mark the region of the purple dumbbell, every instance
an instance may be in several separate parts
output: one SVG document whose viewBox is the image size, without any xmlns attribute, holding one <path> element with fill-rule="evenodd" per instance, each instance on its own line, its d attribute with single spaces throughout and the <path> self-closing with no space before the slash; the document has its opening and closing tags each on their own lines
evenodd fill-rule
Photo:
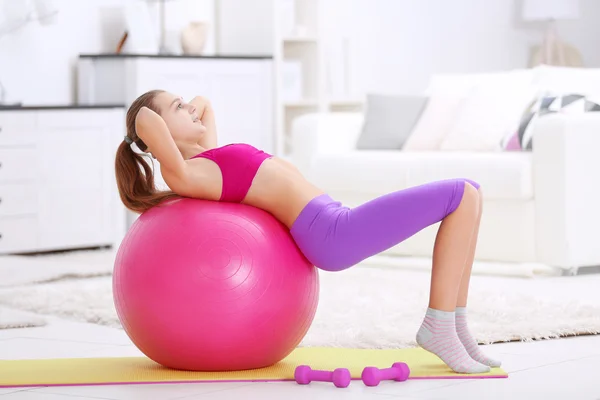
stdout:
<svg viewBox="0 0 600 400">
<path fill-rule="evenodd" d="M 366 367 L 363 371 L 361 376 L 362 380 L 366 386 L 376 386 L 383 380 L 406 381 L 410 374 L 410 370 L 407 364 L 400 362 L 398 362 L 393 364 L 391 368 L 381 369 L 374 367 Z"/>
<path fill-rule="evenodd" d="M 329 382 L 333 382 L 336 387 L 340 388 L 344 388 L 349 386 L 351 380 L 351 376 L 349 370 L 345 368 L 339 368 L 332 371 L 327 371 L 313 370 L 308 366 L 302 365 L 295 368 L 295 381 L 299 384 L 308 384 L 312 381 Z"/>
</svg>

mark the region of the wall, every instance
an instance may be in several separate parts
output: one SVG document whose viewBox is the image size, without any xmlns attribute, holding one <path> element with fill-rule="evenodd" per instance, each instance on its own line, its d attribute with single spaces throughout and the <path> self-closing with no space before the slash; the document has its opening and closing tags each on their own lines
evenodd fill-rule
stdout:
<svg viewBox="0 0 600 400">
<path fill-rule="evenodd" d="M 254 55 L 272 55 L 274 44 L 274 0 L 217 0 L 218 13 L 218 46 L 219 52 L 225 54 Z"/>
<path fill-rule="evenodd" d="M 519 22 L 518 0 L 323 0 L 325 35 L 336 43 L 343 36 L 349 37 L 351 47 L 350 80 L 355 93 L 374 92 L 409 93 L 423 91 L 431 74 L 441 72 L 473 72 L 526 67 L 528 60 L 529 47 L 542 39 L 541 25 L 526 26 Z M 60 11 L 56 25 L 44 27 L 33 24 L 9 36 L 0 37 L 0 79 L 8 91 L 8 100 L 42 104 L 67 103 L 75 100 L 75 62 L 79 53 L 112 52 L 125 26 L 125 21 L 118 11 L 123 6 L 140 0 L 53 0 Z M 600 34 L 600 0 L 581 0 L 582 16 L 580 20 L 560 22 L 559 29 L 565 39 L 580 49 L 587 67 L 600 67 L 600 48 L 596 44 Z M 227 0 L 227 4 L 242 3 L 249 5 L 237 14 L 226 4 L 222 10 L 231 17 L 251 15 L 261 16 L 260 29 L 252 30 L 252 24 L 245 24 L 241 42 L 236 44 L 232 34 L 236 24 L 222 31 L 225 47 L 263 53 L 269 50 L 269 35 L 266 0 L 260 0 L 260 7 L 248 0 Z M 177 0 L 167 2 L 167 42 L 173 50 L 179 51 L 178 34 L 190 20 L 213 20 L 214 0 Z M 214 24 L 212 24 L 205 53 L 215 53 Z M 249 32 L 254 32 L 255 37 L 252 42 L 247 41 Z M 157 7 L 154 3 L 152 9 L 155 17 Z"/>
<path fill-rule="evenodd" d="M 7 101 L 20 102 L 28 104 L 45 104 L 70 103 L 75 100 L 75 63 L 80 53 L 92 53 L 113 52 L 126 26 L 122 10 L 124 6 L 142 2 L 138 0 L 53 0 L 53 4 L 59 9 L 56 23 L 50 26 L 31 24 L 16 32 L 0 38 L 0 79 L 7 91 Z M 213 0 L 179 0 L 166 2 L 167 43 L 175 51 L 180 51 L 179 42 L 179 32 L 192 20 L 213 20 Z M 214 53 L 214 26 L 211 27 L 206 48 L 206 54 Z M 158 7 L 157 3 L 150 3 L 150 17 L 156 18 Z M 17 0 L 6 0 L 13 3 Z"/>
<path fill-rule="evenodd" d="M 526 25 L 520 21 L 520 1 L 508 0 L 325 0 L 325 25 L 329 36 L 336 39 L 346 36 L 350 38 L 351 56 L 350 71 L 352 88 L 359 94 L 368 91 L 386 93 L 413 93 L 423 91 L 432 73 L 473 72 L 527 67 L 530 46 L 541 41 L 543 30 L 542 24 Z M 563 39 L 577 47 L 582 53 L 586 67 L 600 67 L 600 48 L 597 44 L 600 33 L 600 0 L 581 0 L 581 18 L 576 21 L 560 21 L 558 27 Z"/>
</svg>

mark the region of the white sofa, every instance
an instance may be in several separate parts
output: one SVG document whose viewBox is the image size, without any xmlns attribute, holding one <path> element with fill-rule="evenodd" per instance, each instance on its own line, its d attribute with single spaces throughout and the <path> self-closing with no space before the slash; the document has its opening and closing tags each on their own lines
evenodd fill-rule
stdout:
<svg viewBox="0 0 600 400">
<path fill-rule="evenodd" d="M 441 151 L 357 150 L 356 145 L 364 120 L 363 113 L 325 113 L 305 115 L 296 119 L 292 127 L 292 160 L 309 179 L 348 206 L 355 206 L 386 193 L 441 179 L 459 177 L 470 178 L 481 184 L 484 201 L 484 207 L 476 256 L 477 260 L 514 263 L 536 263 L 554 268 L 565 274 L 573 274 L 581 267 L 600 266 L 600 113 L 588 113 L 575 115 L 549 115 L 539 119 L 534 130 L 533 151 Z M 422 231 L 403 243 L 387 251 L 386 255 L 427 257 L 431 255 L 437 224 Z"/>
</svg>

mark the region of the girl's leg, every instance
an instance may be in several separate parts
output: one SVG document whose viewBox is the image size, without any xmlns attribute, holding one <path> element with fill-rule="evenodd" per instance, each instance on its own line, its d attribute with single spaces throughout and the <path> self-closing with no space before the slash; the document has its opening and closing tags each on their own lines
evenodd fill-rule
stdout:
<svg viewBox="0 0 600 400">
<path fill-rule="evenodd" d="M 479 188 L 478 193 L 478 212 L 474 232 L 471 238 L 469 247 L 468 254 L 460 284 L 456 306 L 464 308 L 467 305 L 472 267 L 474 262 L 475 255 L 482 212 L 483 203 L 481 195 L 481 191 Z"/>
<path fill-rule="evenodd" d="M 482 212 L 482 202 L 481 191 L 479 191 L 479 211 L 475 230 L 471 240 L 470 248 L 459 289 L 456 311 L 456 327 L 458 336 L 471 358 L 485 365 L 492 367 L 501 367 L 501 362 L 488 357 L 480 350 L 476 340 L 473 337 L 468 328 L 466 307 L 467 303 L 471 273 L 474 260 L 480 223 Z"/>
<path fill-rule="evenodd" d="M 340 271 L 348 268 L 371 256 L 393 247 L 427 227 L 446 219 L 457 210 L 463 199 L 466 187 L 470 188 L 466 197 L 473 197 L 475 183 L 464 179 L 454 179 L 435 182 L 398 191 L 377 198 L 352 209 L 344 206 L 325 195 L 313 199 L 304 209 L 291 227 L 291 233 L 302 252 L 318 268 L 329 271 Z M 468 241 L 472 232 L 473 222 L 460 223 L 469 212 L 461 211 L 452 219 L 457 219 L 458 224 L 457 229 L 462 229 L 467 225 L 471 227 L 468 233 Z M 453 297 L 446 299 L 446 307 L 454 309 L 456 302 L 456 292 Z M 463 245 L 460 275 L 466 259 L 466 245 Z M 473 201 L 468 200 L 470 204 L 461 208 L 474 206 Z M 442 245 L 452 239 L 449 235 Z M 452 229 L 451 226 L 442 230 Z"/>
<path fill-rule="evenodd" d="M 433 263 L 429 307 L 443 311 L 455 311 L 463 274 L 469 253 L 472 238 L 475 232 L 478 218 L 479 197 L 477 189 L 471 184 L 465 182 L 464 194 L 460 204 L 454 212 L 446 217 L 440 225 L 436 238 L 433 251 Z"/>
<path fill-rule="evenodd" d="M 466 263 L 469 257 L 472 238 L 476 234 L 479 215 L 479 191 L 469 183 L 465 183 L 464 193 L 460 204 L 454 212 L 446 217 L 441 223 L 436 237 L 433 254 L 433 263 L 429 306 L 422 325 L 417 334 L 417 341 L 421 347 L 435 354 L 456 372 L 465 373 L 480 373 L 489 371 L 489 367 L 472 359 L 459 339 L 455 322 L 455 311 Z"/>
<path fill-rule="evenodd" d="M 454 321 L 454 311 L 464 268 L 477 217 L 478 195 L 476 183 L 462 179 L 453 179 L 419 186 L 385 195 L 352 209 L 347 208 L 325 196 L 318 197 L 304 209 L 292 227 L 291 232 L 300 249 L 313 264 L 324 270 L 339 271 L 348 268 L 364 259 L 394 246 L 432 224 L 442 221 L 435 243 L 431 288 L 430 308 L 416 340 L 421 346 L 437 355 L 456 372 L 475 373 L 489 371 L 489 367 L 480 364 L 470 358 L 457 336 Z"/>
</svg>

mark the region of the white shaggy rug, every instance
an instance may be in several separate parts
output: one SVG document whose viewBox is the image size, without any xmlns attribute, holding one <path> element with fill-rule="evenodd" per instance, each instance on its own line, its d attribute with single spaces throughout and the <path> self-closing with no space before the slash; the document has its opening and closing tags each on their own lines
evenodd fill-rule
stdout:
<svg viewBox="0 0 600 400">
<path fill-rule="evenodd" d="M 421 272 L 363 267 L 356 267 L 342 273 L 321 273 L 321 297 L 318 311 L 313 324 L 303 342 L 302 346 L 324 346 L 366 348 L 398 348 L 415 346 L 414 337 L 427 307 L 430 274 Z M 473 277 L 469 306 L 471 328 L 479 343 L 488 343 L 518 340 L 525 341 L 581 334 L 600 333 L 600 301 L 583 301 L 574 295 L 567 299 L 563 290 L 559 300 L 553 286 L 547 297 L 535 293 L 531 288 L 549 281 Z M 120 327 L 113 304 L 110 276 L 67 280 L 0 290 L 0 303 L 18 309 L 116 327 Z M 562 278 L 564 287 L 568 288 L 578 282 L 594 285 L 598 282 L 577 281 L 572 278 Z"/>
<path fill-rule="evenodd" d="M 0 329 L 6 329 L 27 328 L 45 326 L 47 322 L 42 318 L 38 316 L 29 313 L 0 307 Z"/>
<path fill-rule="evenodd" d="M 112 272 L 116 252 L 109 250 L 77 251 L 30 256 L 0 256 L 0 288 L 11 287 L 18 285 L 49 282 L 72 278 L 81 278 L 99 276 L 106 276 Z"/>
<path fill-rule="evenodd" d="M 59 281 L 65 279 L 94 277 L 111 275 L 114 258 L 116 254 L 113 250 L 84 250 L 60 253 L 26 256 L 0 256 L 0 290 L 17 286 Z M 46 326 L 46 322 L 43 317 L 30 313 L 10 309 L 0 308 L 0 329 L 9 329 Z"/>
</svg>

